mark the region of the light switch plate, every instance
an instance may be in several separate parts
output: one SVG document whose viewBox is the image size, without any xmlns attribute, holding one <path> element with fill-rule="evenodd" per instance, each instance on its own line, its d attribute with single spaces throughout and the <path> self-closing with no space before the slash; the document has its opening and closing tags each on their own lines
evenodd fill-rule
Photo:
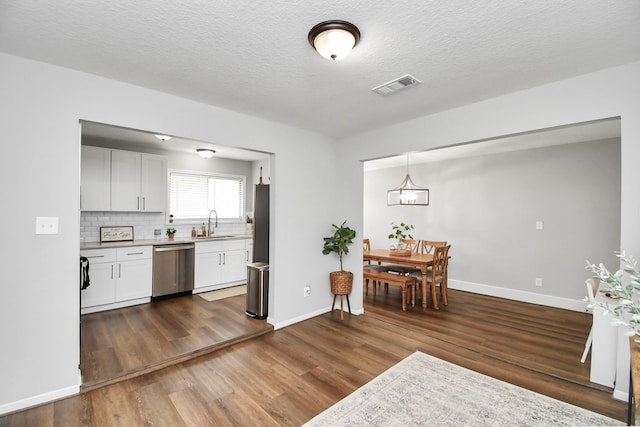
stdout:
<svg viewBox="0 0 640 427">
<path fill-rule="evenodd" d="M 59 218 L 57 217 L 36 217 L 36 234 L 58 234 L 58 230 Z"/>
<path fill-rule="evenodd" d="M 536 230 L 543 230 L 544 227 L 543 222 L 544 221 L 539 220 L 537 221 L 536 222 Z"/>
</svg>

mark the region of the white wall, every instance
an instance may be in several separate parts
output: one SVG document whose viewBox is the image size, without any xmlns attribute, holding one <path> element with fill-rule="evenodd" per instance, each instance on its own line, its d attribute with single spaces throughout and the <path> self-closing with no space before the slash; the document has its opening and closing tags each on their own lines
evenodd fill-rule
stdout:
<svg viewBox="0 0 640 427">
<path fill-rule="evenodd" d="M 449 271 L 449 287 L 583 311 L 586 304 L 581 301 L 586 294 L 584 280 L 591 276 L 585 269 L 586 259 L 602 261 L 611 266 L 617 259 L 614 252 L 620 249 L 620 143 L 618 139 L 587 142 L 498 154 L 411 165 L 410 172 L 415 184 L 430 188 L 430 206 L 386 206 L 386 191 L 398 185 L 406 172 L 406 167 L 376 170 L 365 173 L 364 196 L 364 233 L 371 241 L 373 246 L 387 248 L 392 242 L 386 237 L 391 231 L 390 224 L 404 222 L 414 225 L 413 237 L 417 239 L 444 240 L 451 244 Z M 535 287 L 535 278 L 543 278 L 543 287 Z M 535 223 L 543 220 L 543 230 L 536 230 Z"/>
<path fill-rule="evenodd" d="M 80 119 L 138 129 L 152 129 L 157 132 L 273 153 L 270 172 L 272 188 L 272 216 L 270 321 L 279 326 L 328 310 L 331 302 L 327 275 L 328 263 L 321 255 L 321 241 L 325 228 L 340 214 L 331 189 L 336 186 L 337 178 L 324 172 L 331 167 L 336 154 L 334 143 L 323 136 L 134 86 L 0 53 L 0 127 L 3 131 L 4 164 L 0 171 L 1 223 L 7 225 L 4 236 L 7 245 L 1 258 L 3 275 L 0 290 L 0 340 L 2 347 L 0 370 L 0 414 L 77 392 L 79 385 L 79 264 L 80 222 L 79 203 Z M 34 235 L 36 216 L 59 217 L 60 233 L 56 235 Z M 304 299 L 301 278 L 326 284 Z"/>
<path fill-rule="evenodd" d="M 345 220 L 362 236 L 363 177 L 361 160 L 596 119 L 620 116 L 622 131 L 621 247 L 640 255 L 640 198 L 636 197 L 640 171 L 636 164 L 640 151 L 640 62 L 570 79 L 451 110 L 335 142 L 318 135 L 149 90 L 77 72 L 0 54 L 0 127 L 3 131 L 4 164 L 0 171 L 0 196 L 5 204 L 0 214 L 1 224 L 8 224 L 4 237 L 11 244 L 3 251 L 0 301 L 0 340 L 2 347 L 0 414 L 78 391 L 79 314 L 78 265 L 79 242 L 79 120 L 83 119 L 138 129 L 150 129 L 162 133 L 274 153 L 270 162 L 272 193 L 271 281 L 275 289 L 270 295 L 270 320 L 279 327 L 327 310 L 331 302 L 327 276 L 338 261 L 321 254 L 321 238 L 331 232 L 330 223 Z M 35 216 L 55 216 L 60 218 L 60 235 L 34 236 Z M 361 269 L 361 247 L 355 244 L 344 266 L 355 273 Z M 356 273 L 352 302 L 353 311 L 362 311 L 362 278 Z M 304 283 L 312 285 L 311 297 L 303 298 Z"/>
<path fill-rule="evenodd" d="M 359 179 L 353 179 L 356 170 L 362 171 L 362 160 L 371 159 L 492 138 L 564 125 L 621 116 L 621 168 L 620 245 L 630 253 L 640 257 L 640 199 L 637 195 L 640 172 L 636 162 L 640 155 L 640 62 L 565 80 L 412 120 L 396 125 L 362 134 L 342 141 L 340 150 L 341 166 L 351 179 L 344 179 L 341 191 L 345 211 L 353 213 L 363 208 L 362 201 L 358 196 L 362 191 L 362 172 Z M 350 268 L 356 270 L 359 257 L 355 255 L 350 261 Z M 599 208 L 609 209 L 606 205 Z"/>
</svg>

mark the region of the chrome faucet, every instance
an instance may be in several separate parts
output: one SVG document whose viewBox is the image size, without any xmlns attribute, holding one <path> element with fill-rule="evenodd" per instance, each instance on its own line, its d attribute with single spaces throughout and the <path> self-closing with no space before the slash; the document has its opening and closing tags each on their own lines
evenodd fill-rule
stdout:
<svg viewBox="0 0 640 427">
<path fill-rule="evenodd" d="M 215 213 L 215 226 L 213 227 L 218 227 L 218 215 L 216 211 L 217 210 L 211 210 L 209 214 L 208 221 L 208 236 L 210 236 L 214 234 L 214 230 L 211 229 L 211 214 L 214 213 Z"/>
</svg>

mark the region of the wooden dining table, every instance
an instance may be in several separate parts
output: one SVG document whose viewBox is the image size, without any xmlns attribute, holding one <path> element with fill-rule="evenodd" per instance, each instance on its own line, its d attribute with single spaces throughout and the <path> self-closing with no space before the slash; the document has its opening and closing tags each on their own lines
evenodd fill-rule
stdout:
<svg viewBox="0 0 640 427">
<path fill-rule="evenodd" d="M 383 249 L 372 249 L 363 253 L 363 259 L 366 261 L 393 264 L 411 267 L 415 268 L 419 268 L 422 274 L 422 306 L 425 311 L 427 307 L 427 273 L 428 269 L 433 263 L 433 254 L 427 254 L 413 253 L 408 256 L 400 256 L 392 254 L 392 251 Z M 431 286 L 431 296 L 434 308 L 439 309 L 436 293 L 435 286 Z"/>
</svg>

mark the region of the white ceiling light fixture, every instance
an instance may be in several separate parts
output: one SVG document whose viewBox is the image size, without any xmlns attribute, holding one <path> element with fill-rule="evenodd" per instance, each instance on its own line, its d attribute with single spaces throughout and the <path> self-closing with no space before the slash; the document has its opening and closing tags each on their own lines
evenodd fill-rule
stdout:
<svg viewBox="0 0 640 427">
<path fill-rule="evenodd" d="M 335 61 L 343 58 L 348 55 L 351 51 L 358 43 L 360 39 L 360 31 L 355 25 L 346 21 L 336 20 L 329 20 L 316 25 L 309 31 L 308 38 L 309 42 L 320 55 L 324 57 Z"/>
<path fill-rule="evenodd" d="M 215 153 L 215 151 L 210 149 L 198 149 L 196 150 L 199 156 L 204 159 L 208 159 L 212 157 Z"/>
<path fill-rule="evenodd" d="M 429 190 L 427 189 L 417 187 L 413 182 L 409 174 L 409 157 L 407 154 L 407 172 L 405 177 L 400 186 L 387 192 L 387 205 L 401 205 L 424 206 L 429 206 Z"/>
<path fill-rule="evenodd" d="M 168 141 L 169 140 L 173 138 L 171 136 L 163 135 L 154 135 L 156 138 L 164 142 Z"/>
</svg>

